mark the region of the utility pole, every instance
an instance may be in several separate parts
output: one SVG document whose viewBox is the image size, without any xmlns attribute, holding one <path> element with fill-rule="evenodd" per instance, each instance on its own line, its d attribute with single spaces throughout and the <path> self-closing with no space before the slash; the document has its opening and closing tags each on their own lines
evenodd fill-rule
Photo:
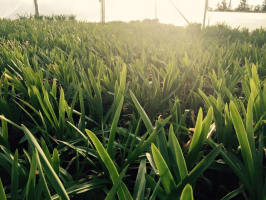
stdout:
<svg viewBox="0 0 266 200">
<path fill-rule="evenodd" d="M 157 0 L 155 0 L 155 19 L 157 19 Z"/>
<path fill-rule="evenodd" d="M 203 24 L 203 28 L 205 28 L 206 15 L 208 7 L 208 0 L 205 0 L 205 8 L 204 13 Z"/>
<path fill-rule="evenodd" d="M 37 0 L 34 0 L 35 12 L 35 16 L 39 16 L 38 4 Z"/>
<path fill-rule="evenodd" d="M 99 0 L 101 3 L 101 22 L 105 23 L 105 0 Z"/>
</svg>

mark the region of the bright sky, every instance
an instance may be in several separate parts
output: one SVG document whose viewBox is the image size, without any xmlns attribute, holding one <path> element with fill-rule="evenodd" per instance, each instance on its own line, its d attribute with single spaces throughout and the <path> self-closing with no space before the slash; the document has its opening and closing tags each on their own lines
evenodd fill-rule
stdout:
<svg viewBox="0 0 266 200">
<path fill-rule="evenodd" d="M 100 5 L 99 0 L 38 0 L 40 13 L 48 15 L 53 13 L 58 14 L 76 14 L 78 19 L 86 20 L 91 21 L 99 21 L 100 17 Z M 106 0 L 106 20 L 122 20 L 128 21 L 134 19 L 154 18 L 154 4 L 155 0 Z M 0 16 L 5 17 L 14 17 L 18 13 L 34 13 L 33 0 L 0 0 Z M 198 17 L 202 15 L 204 8 L 204 4 L 205 0 L 173 0 L 177 7 L 188 17 L 190 21 L 195 21 Z M 166 20 L 169 18 L 180 17 L 168 0 L 157 0 L 158 8 L 158 17 Z M 263 0 L 248 0 L 248 3 L 252 5 L 262 4 Z M 210 7 L 215 8 L 216 4 L 222 0 L 209 0 Z M 235 7 L 239 4 L 240 0 L 232 0 L 233 7 Z"/>
</svg>

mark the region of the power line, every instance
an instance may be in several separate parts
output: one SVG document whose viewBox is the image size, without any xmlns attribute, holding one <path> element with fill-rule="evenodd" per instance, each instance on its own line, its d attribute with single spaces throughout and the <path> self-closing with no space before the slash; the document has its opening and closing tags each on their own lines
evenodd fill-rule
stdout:
<svg viewBox="0 0 266 200">
<path fill-rule="evenodd" d="M 15 7 L 7 14 L 6 14 L 3 16 L 4 18 L 7 17 L 17 10 L 25 1 L 26 0 L 21 1 L 16 7 Z"/>
<path fill-rule="evenodd" d="M 176 6 L 172 1 L 173 0 L 169 0 L 171 3 L 179 13 L 184 19 L 189 25 L 190 23 L 186 18 Z"/>
</svg>

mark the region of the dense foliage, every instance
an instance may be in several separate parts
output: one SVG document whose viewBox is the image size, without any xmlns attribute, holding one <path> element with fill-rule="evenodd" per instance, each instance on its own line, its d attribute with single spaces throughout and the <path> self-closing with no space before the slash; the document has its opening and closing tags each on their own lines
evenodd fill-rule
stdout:
<svg viewBox="0 0 266 200">
<path fill-rule="evenodd" d="M 1 75 L 0 106 L 1 121 L 0 142 L 0 199 L 62 199 L 194 199 L 229 199 L 233 198 L 257 200 L 266 198 L 265 169 L 265 136 L 266 90 L 264 86 L 266 73 L 266 31 L 262 29 L 253 31 L 232 29 L 223 25 L 208 27 L 202 31 L 199 25 L 191 25 L 185 28 L 159 24 L 154 22 L 133 22 L 129 23 L 115 22 L 102 24 L 67 21 L 35 20 L 22 19 L 13 21 L 0 19 L 0 71 Z"/>
<path fill-rule="evenodd" d="M 223 0 L 217 4 L 215 9 L 213 10 L 217 11 L 221 11 L 238 12 L 253 12 L 257 13 L 262 12 L 266 12 L 266 0 L 263 1 L 262 5 L 249 5 L 247 0 L 240 0 L 240 1 L 239 5 L 235 8 L 233 10 L 232 5 L 232 0 L 228 0 L 230 1 L 228 3 L 227 0 Z M 212 8 L 208 8 L 211 10 L 212 10 Z"/>
</svg>

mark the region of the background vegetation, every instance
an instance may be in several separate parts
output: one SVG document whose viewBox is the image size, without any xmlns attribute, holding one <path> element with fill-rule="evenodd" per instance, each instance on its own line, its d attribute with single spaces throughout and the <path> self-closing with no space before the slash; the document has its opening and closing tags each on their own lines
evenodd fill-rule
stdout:
<svg viewBox="0 0 266 200">
<path fill-rule="evenodd" d="M 231 0 L 229 0 L 229 3 L 227 0 L 223 0 L 219 3 L 218 3 L 215 9 L 215 11 L 228 11 L 233 12 L 231 11 L 242 12 L 266 12 L 266 0 L 264 0 L 262 5 L 258 5 L 260 4 L 253 6 L 248 4 L 247 1 L 248 0 L 240 0 L 239 6 L 233 9 L 231 5 Z"/>
</svg>

